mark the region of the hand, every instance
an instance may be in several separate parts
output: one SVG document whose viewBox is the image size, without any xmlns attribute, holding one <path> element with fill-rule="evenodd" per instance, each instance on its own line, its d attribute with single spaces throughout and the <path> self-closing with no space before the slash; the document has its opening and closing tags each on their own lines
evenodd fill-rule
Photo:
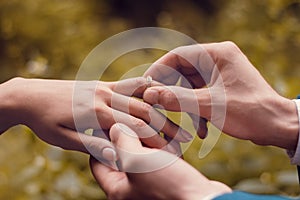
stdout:
<svg viewBox="0 0 300 200">
<path fill-rule="evenodd" d="M 119 156 L 119 164 L 121 171 L 114 170 L 102 164 L 95 159 L 91 157 L 90 162 L 91 169 L 94 176 L 100 186 L 104 191 L 109 199 L 191 199 L 202 199 L 208 196 L 212 197 L 225 193 L 231 192 L 230 188 L 220 182 L 210 181 L 189 164 L 174 155 L 162 150 L 156 150 L 143 147 L 136 134 L 126 126 L 121 124 L 115 124 L 110 131 L 110 136 Z M 143 169 L 148 172 L 138 172 Z M 151 165 L 152 171 L 148 166 Z"/>
<path fill-rule="evenodd" d="M 211 122 L 224 132 L 234 137 L 250 140 L 257 144 L 266 145 L 273 145 L 287 149 L 292 150 L 296 148 L 299 127 L 296 109 L 294 102 L 281 96 L 274 91 L 250 62 L 235 44 L 231 42 L 216 43 L 180 47 L 168 53 L 152 65 L 145 74 L 145 76 L 152 76 L 153 79 L 166 84 L 175 84 L 181 76 L 182 82 L 184 86 L 189 84 L 195 89 L 190 89 L 173 86 L 167 87 L 152 87 L 146 90 L 144 94 L 144 100 L 151 104 L 161 104 L 166 110 L 190 112 L 193 116 L 203 117 Z M 203 125 L 203 120 L 200 120 L 200 126 L 203 130 L 198 131 L 198 135 L 204 139 L 206 130 Z"/>
<path fill-rule="evenodd" d="M 140 96 L 147 86 L 144 78 L 129 79 L 124 81 L 107 83 L 98 81 L 68 81 L 15 78 L 1 85 L 0 86 L 0 98 L 2 102 L 0 106 L 0 129 L 2 132 L 13 125 L 22 124 L 26 125 L 32 129 L 40 138 L 48 143 L 67 149 L 80 151 L 98 156 L 107 153 L 106 157 L 112 158 L 112 151 L 102 151 L 107 147 L 113 148 L 109 141 L 82 133 L 87 129 L 94 129 L 96 133 L 102 132 L 107 132 L 114 123 L 121 122 L 126 124 L 133 129 L 140 132 L 139 136 L 146 145 L 159 148 L 170 148 L 174 151 L 171 146 L 166 146 L 167 142 L 156 133 L 160 130 L 170 136 L 182 141 L 187 141 L 186 137 L 187 133 L 147 104 L 125 95 L 131 95 Z M 180 134 L 176 135 L 179 130 Z"/>
</svg>

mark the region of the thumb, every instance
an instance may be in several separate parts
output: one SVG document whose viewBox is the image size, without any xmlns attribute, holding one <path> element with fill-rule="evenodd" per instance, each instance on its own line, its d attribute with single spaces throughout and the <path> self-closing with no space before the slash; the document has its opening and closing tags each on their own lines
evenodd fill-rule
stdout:
<svg viewBox="0 0 300 200">
<path fill-rule="evenodd" d="M 111 127 L 110 134 L 111 141 L 113 144 L 117 149 L 121 149 L 125 151 L 133 153 L 134 152 L 138 152 L 144 149 L 136 133 L 128 127 L 125 125 L 120 123 L 116 123 Z"/>
<path fill-rule="evenodd" d="M 147 89 L 144 93 L 143 98 L 146 102 L 152 105 L 156 105 L 170 111 L 185 112 L 193 113 L 193 114 L 204 117 L 210 117 L 210 94 L 208 88 L 194 89 L 190 89 L 177 86 L 157 86 L 155 87 L 151 87 Z"/>
<path fill-rule="evenodd" d="M 162 150 L 143 147 L 136 133 L 125 125 L 118 123 L 113 125 L 110 131 L 110 136 L 111 140 L 115 147 L 117 151 L 119 159 L 117 163 L 119 170 L 124 172 L 135 173 L 142 173 L 154 171 L 162 168 L 176 161 L 179 158 L 174 155 Z"/>
<path fill-rule="evenodd" d="M 143 147 L 136 133 L 128 127 L 125 125 L 120 123 L 116 123 L 111 127 L 110 134 L 111 141 L 115 147 L 116 148 L 119 159 L 117 162 L 118 167 L 120 171 L 127 172 L 136 171 L 135 166 L 138 161 L 137 160 L 138 156 L 136 155 L 140 155 L 148 148 L 143 148 Z"/>
</svg>

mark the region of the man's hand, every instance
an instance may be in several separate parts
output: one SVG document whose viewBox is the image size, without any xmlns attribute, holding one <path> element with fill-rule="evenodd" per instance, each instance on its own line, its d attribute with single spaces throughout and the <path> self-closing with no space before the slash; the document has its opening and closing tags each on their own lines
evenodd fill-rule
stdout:
<svg viewBox="0 0 300 200">
<path fill-rule="evenodd" d="M 194 120 L 197 116 L 200 126 L 194 125 L 199 128 L 198 134 L 201 138 L 205 138 L 206 132 L 205 119 L 210 120 L 213 124 L 224 132 L 234 137 L 250 140 L 257 144 L 266 145 L 273 145 L 287 149 L 292 150 L 296 148 L 298 137 L 298 119 L 295 105 L 292 101 L 281 96 L 275 92 L 235 44 L 231 42 L 224 42 L 222 43 L 202 44 L 190 46 L 180 47 L 168 53 L 157 61 L 146 71 L 145 76 L 152 76 L 153 79 L 169 85 L 173 85 L 182 77 L 181 85 L 185 86 L 190 85 L 192 89 L 184 88 L 175 86 L 165 87 L 152 87 L 146 90 L 144 94 L 144 100 L 151 104 L 159 104 L 165 109 L 175 111 L 184 111 L 190 113 Z"/>
<path fill-rule="evenodd" d="M 91 169 L 94 176 L 100 186 L 108 196 L 108 199 L 170 199 L 202 199 L 207 196 L 211 197 L 230 192 L 232 190 L 222 183 L 209 180 L 201 174 L 194 168 L 184 161 L 174 155 L 162 150 L 157 150 L 143 147 L 135 132 L 122 124 L 115 124 L 110 131 L 110 137 L 116 149 L 119 156 L 118 165 L 121 171 L 114 170 L 102 164 L 95 159 L 91 157 L 90 162 Z"/>
</svg>

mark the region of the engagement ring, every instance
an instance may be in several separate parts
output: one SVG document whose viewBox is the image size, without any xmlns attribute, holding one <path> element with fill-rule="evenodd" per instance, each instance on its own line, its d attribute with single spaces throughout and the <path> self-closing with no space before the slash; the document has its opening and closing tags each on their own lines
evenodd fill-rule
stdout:
<svg viewBox="0 0 300 200">
<path fill-rule="evenodd" d="M 147 88 L 151 87 L 152 79 L 152 77 L 151 76 L 147 76 L 146 79 Z"/>
</svg>

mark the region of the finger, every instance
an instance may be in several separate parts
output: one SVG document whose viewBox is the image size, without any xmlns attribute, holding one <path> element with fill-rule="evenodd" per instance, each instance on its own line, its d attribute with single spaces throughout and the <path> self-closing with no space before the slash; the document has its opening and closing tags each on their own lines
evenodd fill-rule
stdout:
<svg viewBox="0 0 300 200">
<path fill-rule="evenodd" d="M 93 131 L 92 135 L 96 137 L 108 140 L 110 140 L 109 133 L 109 131 L 107 130 L 101 129 L 97 129 L 99 130 L 93 130 Z"/>
<path fill-rule="evenodd" d="M 113 145 L 107 140 L 100 138 L 84 134 L 84 133 L 77 132 L 73 130 L 62 127 L 61 126 L 61 130 L 62 136 L 59 141 L 57 141 L 56 145 L 57 145 L 64 148 L 65 149 L 79 151 L 93 155 L 93 156 L 99 160 L 102 160 L 113 161 L 117 160 L 117 156 Z"/>
<path fill-rule="evenodd" d="M 198 129 L 195 130 L 197 130 L 197 134 L 201 139 L 205 139 L 208 133 L 207 123 L 207 119 L 201 117 L 199 120 L 199 125 Z"/>
<path fill-rule="evenodd" d="M 194 114 L 188 113 L 191 118 L 193 122 L 193 124 L 198 136 L 202 139 L 204 139 L 207 135 L 207 130 L 208 132 L 207 125 L 207 119 L 206 119 L 202 117 L 200 117 Z"/>
<path fill-rule="evenodd" d="M 115 152 L 113 152 L 109 149 L 104 149 L 106 150 L 102 150 L 103 157 L 107 158 L 106 159 L 102 159 L 101 157 L 95 155 L 93 156 L 98 158 L 96 159 L 103 164 L 113 169 L 117 170 L 118 168 L 115 162 L 116 161 L 118 157 Z M 92 136 L 110 141 L 109 132 L 109 130 L 93 130 Z"/>
<path fill-rule="evenodd" d="M 193 89 L 202 88 L 207 85 L 200 75 L 197 72 L 196 74 L 194 73 L 195 74 L 185 75 L 185 77 L 182 76 L 180 80 L 180 86 L 187 88 Z"/>
<path fill-rule="evenodd" d="M 111 82 L 110 85 L 111 88 L 114 92 L 128 96 L 142 97 L 143 93 L 148 87 L 155 86 L 163 86 L 163 84 L 153 80 L 149 82 L 147 79 L 147 77 L 137 77 L 135 78 L 127 79 L 116 82 Z"/>
<path fill-rule="evenodd" d="M 179 65 L 177 57 L 177 55 L 172 52 L 170 52 L 165 55 L 152 64 L 148 70 L 144 73 L 144 77 L 151 76 L 153 79 L 163 83 L 167 85 L 174 85 L 178 80 L 180 76 L 178 72 Z"/>
<path fill-rule="evenodd" d="M 104 165 L 93 157 L 91 155 L 89 162 L 91 171 L 95 179 L 104 192 L 108 195 L 117 191 L 123 194 L 125 193 L 124 191 L 128 190 L 128 184 L 124 184 L 125 183 L 127 183 L 127 177 L 124 172 L 120 172 L 113 169 Z M 123 185 L 118 183 L 123 182 Z M 118 185 L 121 187 L 116 188 Z"/>
<path fill-rule="evenodd" d="M 173 138 L 181 142 L 188 142 L 193 138 L 192 135 L 185 130 L 180 127 L 150 105 L 146 103 L 133 98 L 129 98 L 120 94 L 114 93 L 112 97 L 111 104 L 110 106 L 115 109 L 126 113 L 134 116 L 138 118 L 142 119 L 146 122 L 157 131 L 160 132 L 160 131 Z"/>
<path fill-rule="evenodd" d="M 152 105 L 158 105 L 167 110 L 181 112 L 187 112 L 192 113 L 196 115 L 204 117 L 208 119 L 210 118 L 211 110 L 210 111 L 211 103 L 209 91 L 207 88 L 197 89 L 189 89 L 176 86 L 167 86 L 161 87 L 157 86 L 159 87 L 154 87 L 148 88 L 145 92 L 143 97 L 144 101 Z"/>
<path fill-rule="evenodd" d="M 103 127 L 109 128 L 114 124 L 119 122 L 125 124 L 135 131 L 139 133 L 139 137 L 141 138 L 142 142 L 146 144 L 147 146 L 155 148 L 163 148 L 167 143 L 168 142 L 158 135 L 158 132 L 156 131 L 147 124 L 141 119 L 135 117 L 121 111 L 113 109 L 109 107 L 106 108 L 108 109 L 104 109 L 98 116 L 98 120 L 100 125 L 99 130 Z"/>
<path fill-rule="evenodd" d="M 138 133 L 134 131 L 125 125 L 118 123 L 113 125 L 110 131 L 110 135 L 112 142 L 116 148 L 117 151 L 120 158 L 118 164 L 120 170 L 132 173 L 140 173 L 154 171 L 172 163 L 177 159 L 177 157 L 165 151 L 161 150 L 156 150 L 143 147 L 138 137 Z"/>
<path fill-rule="evenodd" d="M 144 150 L 142 145 L 139 139 L 138 134 L 139 133 L 134 132 L 134 131 L 124 124 L 120 123 L 116 123 L 111 127 L 110 134 L 111 140 L 114 146 L 118 147 L 116 148 L 121 148 L 129 152 L 141 152 Z"/>
<path fill-rule="evenodd" d="M 168 151 L 171 153 L 175 154 L 177 156 L 182 158 L 183 160 L 183 155 L 181 149 L 180 143 L 177 141 L 173 139 L 166 135 L 164 135 L 164 137 L 168 142 L 168 146 L 172 146 L 171 147 L 172 148 L 176 151 L 174 152 L 172 152 Z M 168 148 L 170 149 L 170 147 Z"/>
<path fill-rule="evenodd" d="M 120 158 L 117 163 L 119 170 L 124 171 L 130 171 L 135 168 L 134 167 L 134 161 L 137 157 L 137 154 L 141 155 L 147 152 L 147 148 L 143 148 L 141 141 L 139 139 L 138 134 L 131 129 L 125 125 L 121 123 L 116 123 L 111 127 L 110 132 L 110 137 L 113 144 L 116 148 L 117 151 Z"/>
<path fill-rule="evenodd" d="M 160 136 L 157 132 L 142 120 L 133 116 L 127 114 L 117 110 L 112 109 L 112 114 L 113 118 L 116 123 L 121 123 L 126 125 L 136 132 L 143 143 L 144 143 L 148 146 L 155 148 L 162 148 L 167 145 L 167 141 Z"/>
<path fill-rule="evenodd" d="M 180 47 L 173 50 L 162 57 L 150 66 L 150 68 L 145 72 L 144 76 L 152 76 L 152 78 L 158 81 L 168 85 L 175 84 L 178 79 L 178 75 L 176 75 L 175 71 L 181 72 L 185 76 L 190 75 L 197 74 L 198 80 L 200 76 L 207 83 L 209 83 L 213 68 L 215 67 L 215 63 L 213 59 L 208 52 L 207 49 L 211 49 L 211 45 L 205 44 L 199 44 L 193 45 Z"/>
</svg>

